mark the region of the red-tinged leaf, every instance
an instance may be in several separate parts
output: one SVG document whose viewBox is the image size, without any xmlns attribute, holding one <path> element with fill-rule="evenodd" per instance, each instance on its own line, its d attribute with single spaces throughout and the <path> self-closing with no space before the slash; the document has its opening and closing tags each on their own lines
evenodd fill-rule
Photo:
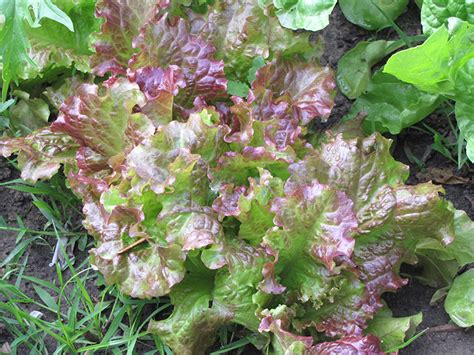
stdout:
<svg viewBox="0 0 474 355">
<path fill-rule="evenodd" d="M 286 61 L 280 60 L 269 64 L 257 71 L 255 80 L 252 85 L 251 101 L 255 104 L 256 115 L 261 121 L 277 117 L 284 119 L 297 119 L 301 125 L 305 125 L 317 118 L 324 121 L 328 118 L 334 105 L 335 85 L 333 72 L 328 67 L 320 67 L 311 63 L 305 63 L 297 61 Z"/>
<path fill-rule="evenodd" d="M 56 132 L 62 132 L 72 137 L 80 144 L 107 158 L 111 158 L 124 153 L 128 149 L 153 133 L 154 129 L 150 121 L 143 115 L 139 113 L 133 113 L 133 108 L 143 102 L 143 97 L 139 90 L 137 85 L 129 82 L 125 79 L 120 79 L 100 90 L 97 85 L 83 84 L 78 88 L 76 96 L 69 97 L 60 108 L 60 114 L 57 120 L 52 124 L 51 129 Z"/>
<path fill-rule="evenodd" d="M 327 336 L 331 337 L 353 335 L 362 335 L 363 331 L 367 326 L 368 321 L 373 318 L 374 314 L 383 306 L 381 302 L 376 302 L 377 300 L 369 294 L 365 287 L 364 283 L 357 279 L 354 274 L 347 273 L 343 279 L 339 280 L 337 290 L 332 298 L 328 300 L 317 310 L 307 309 L 307 312 L 303 319 L 302 323 L 304 327 L 313 326 L 320 332 L 324 332 Z"/>
<path fill-rule="evenodd" d="M 21 171 L 22 178 L 33 183 L 42 179 L 48 179 L 57 173 L 62 164 L 70 163 L 74 165 L 74 156 L 78 146 L 70 137 L 62 133 L 53 132 L 47 127 L 34 132 L 25 137 L 14 138 L 0 137 L 0 155 L 7 157 L 13 154 L 18 154 L 18 164 Z"/>
<path fill-rule="evenodd" d="M 218 198 L 213 201 L 213 208 L 221 216 L 233 216 L 240 222 L 239 233 L 239 237 L 254 245 L 259 245 L 268 229 L 274 227 L 274 214 L 271 210 L 271 201 L 272 199 L 283 195 L 283 180 L 274 177 L 267 171 L 259 168 L 259 178 L 248 178 L 249 187 L 243 186 L 235 187 L 231 183 L 222 187 Z M 278 254 L 273 255 L 278 260 Z"/>
<path fill-rule="evenodd" d="M 96 15 L 104 19 L 101 30 L 97 36 L 97 40 L 95 44 L 96 53 L 92 61 L 94 67 L 94 71 L 97 75 L 102 76 L 109 72 L 115 74 L 125 74 L 128 62 L 135 51 L 132 45 L 133 39 L 138 35 L 141 28 L 156 15 L 160 9 L 160 5 L 157 0 L 147 0 L 143 1 L 129 0 L 100 0 L 96 6 Z"/>
<path fill-rule="evenodd" d="M 178 94 L 179 90 L 185 87 L 186 83 L 179 67 L 172 65 L 164 70 L 157 67 L 144 67 L 129 75 L 130 80 L 136 82 L 145 96 L 147 100 L 146 104 L 140 108 L 140 111 L 147 115 L 153 122 L 156 127 L 171 122 L 173 118 L 173 111 L 174 97 Z"/>
<path fill-rule="evenodd" d="M 396 203 L 396 199 L 393 187 L 404 182 L 408 175 L 407 167 L 393 159 L 390 154 L 391 141 L 384 138 L 378 134 L 364 138 L 346 139 L 340 134 L 336 136 L 329 135 L 327 142 L 323 143 L 319 149 L 296 164 L 290 167 L 293 179 L 302 183 L 307 183 L 314 179 L 343 191 L 349 196 L 354 203 L 354 207 L 359 225 L 359 233 L 367 233 L 375 228 L 384 224 L 391 218 Z"/>
<path fill-rule="evenodd" d="M 314 339 L 310 336 L 303 336 L 292 333 L 287 329 L 291 327 L 291 320 L 296 316 L 296 312 L 292 309 L 282 305 L 272 310 L 264 310 L 262 319 L 259 326 L 259 332 L 272 332 L 276 341 L 274 346 L 276 351 L 279 353 L 290 354 L 302 354 L 311 348 Z"/>
<path fill-rule="evenodd" d="M 200 35 L 215 45 L 217 49 L 217 58 L 223 59 L 229 74 L 233 78 L 242 79 L 246 77 L 254 59 L 258 57 L 268 60 L 284 57 L 291 58 L 312 58 L 319 52 L 318 45 L 309 41 L 309 33 L 298 33 L 282 27 L 271 9 L 263 2 L 256 2 L 252 0 L 222 0 L 214 2 L 214 5 L 209 7 L 208 16 L 189 15 L 191 23 L 191 28 L 193 35 Z"/>
<path fill-rule="evenodd" d="M 405 255 L 404 249 L 394 239 L 378 237 L 377 242 L 365 245 L 363 244 L 355 250 L 355 261 L 360 267 L 361 273 L 359 277 L 366 285 L 366 289 L 372 298 L 371 303 L 381 305 L 381 295 L 385 292 L 394 292 L 406 284 L 409 280 L 402 279 L 397 272 L 402 262 Z"/>
<path fill-rule="evenodd" d="M 130 77 L 131 80 L 136 82 L 147 99 L 148 100 L 156 100 L 162 92 L 166 92 L 175 96 L 178 94 L 180 88 L 184 88 L 186 85 L 183 74 L 181 73 L 181 69 L 176 66 L 172 65 L 164 70 L 158 67 L 152 67 L 150 66 L 141 68 L 134 72 Z"/>
<path fill-rule="evenodd" d="M 325 355 L 334 354 L 384 354 L 380 344 L 380 340 L 376 337 L 372 335 L 366 336 L 352 336 L 344 337 L 338 340 L 334 341 L 320 343 L 314 346 L 311 351 L 317 354 Z"/>
<path fill-rule="evenodd" d="M 277 252 L 273 251 L 270 247 L 266 246 L 264 247 L 265 253 L 274 260 L 268 261 L 263 265 L 262 271 L 263 279 L 259 284 L 259 289 L 267 294 L 272 294 L 276 295 L 281 294 L 288 288 L 280 284 L 276 279 L 276 272 L 275 268 L 278 263 L 279 256 Z"/>
<path fill-rule="evenodd" d="M 200 96 L 207 100 L 225 95 L 227 84 L 227 80 L 224 75 L 224 63 L 214 59 L 215 49 L 211 44 L 191 35 L 185 20 L 179 19 L 173 23 L 166 14 L 151 23 L 140 33 L 135 44 L 139 51 L 129 62 L 132 72 L 144 67 L 155 66 L 166 68 L 171 65 L 175 65 L 181 68 L 187 86 L 177 95 L 175 103 L 181 110 L 191 107 L 195 98 Z"/>
<path fill-rule="evenodd" d="M 358 226 L 352 209 L 353 203 L 342 191 L 335 191 L 324 185 L 313 182 L 312 184 L 300 186 L 292 183 L 285 184 L 285 197 L 274 199 L 270 210 L 276 214 L 275 224 L 283 229 L 284 233 L 306 241 L 303 251 L 320 260 L 331 270 L 334 268 L 336 259 L 340 258 L 351 259 L 355 242 L 351 235 Z"/>
<path fill-rule="evenodd" d="M 246 193 L 248 187 L 242 186 L 236 188 L 231 184 L 222 187 L 220 192 L 220 196 L 213 202 L 213 209 L 222 216 L 236 216 L 240 215 L 241 211 L 239 201 L 242 195 Z"/>
<path fill-rule="evenodd" d="M 91 257 L 91 264 L 95 266 L 105 277 L 107 284 L 118 284 L 121 291 L 133 297 L 150 299 L 168 294 L 173 286 L 178 283 L 184 278 L 185 272 L 185 268 L 184 264 L 185 256 L 178 245 L 166 247 L 162 247 L 156 244 L 150 246 L 138 247 L 134 250 L 122 252 L 126 246 L 121 240 L 114 240 L 99 243 L 99 246 L 90 251 Z"/>
</svg>

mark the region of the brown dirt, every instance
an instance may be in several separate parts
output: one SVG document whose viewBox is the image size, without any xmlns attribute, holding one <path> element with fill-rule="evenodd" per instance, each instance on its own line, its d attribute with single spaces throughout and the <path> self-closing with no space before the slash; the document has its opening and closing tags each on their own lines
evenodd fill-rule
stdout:
<svg viewBox="0 0 474 355">
<path fill-rule="evenodd" d="M 427 172 L 432 168 L 439 168 L 450 172 L 464 179 L 474 179 L 473 174 L 465 169 L 458 172 L 454 164 L 436 152 L 432 152 L 426 157 L 425 167 L 421 168 L 410 162 L 405 153 L 404 146 L 408 146 L 414 155 L 420 158 L 424 155 L 427 149 L 433 142 L 432 136 L 420 132 L 413 129 L 408 129 L 394 139 L 394 155 L 396 159 L 410 166 L 410 177 L 407 184 L 415 184 L 428 181 L 434 178 Z M 444 310 L 442 302 L 434 306 L 429 305 L 431 297 L 436 290 L 422 285 L 413 279 L 409 284 L 394 294 L 387 294 L 383 296 L 396 316 L 409 316 L 423 311 L 423 321 L 418 328 L 419 331 L 449 323 L 449 317 Z M 322 33 L 325 44 L 325 50 L 322 60 L 323 64 L 329 65 L 336 69 L 339 60 L 343 54 L 354 47 L 359 41 L 373 39 L 391 39 L 398 38 L 396 33 L 391 28 L 375 33 L 369 32 L 347 22 L 339 8 L 337 6 L 331 17 L 330 25 Z M 419 338 L 399 353 L 401 354 L 474 354 L 474 330 L 458 330 L 454 331 L 429 333 Z M 465 210 L 470 217 L 474 219 L 474 185 L 470 184 L 449 185 L 445 184 L 446 198 L 452 202 L 457 209 Z M 421 28 L 419 18 L 419 10 L 412 0 L 408 11 L 397 20 L 397 24 L 409 35 L 421 35 Z M 351 106 L 351 101 L 339 93 L 336 99 L 336 106 L 330 118 L 333 122 L 338 120 L 347 113 Z M 449 127 L 445 118 L 432 115 L 426 122 L 441 132 L 449 131 Z"/>
</svg>

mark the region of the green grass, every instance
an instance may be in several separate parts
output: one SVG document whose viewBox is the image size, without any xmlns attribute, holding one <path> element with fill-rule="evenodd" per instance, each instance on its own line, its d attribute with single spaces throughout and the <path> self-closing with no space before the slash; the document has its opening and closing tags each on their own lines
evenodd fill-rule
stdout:
<svg viewBox="0 0 474 355">
<path fill-rule="evenodd" d="M 115 286 L 106 286 L 101 275 L 90 267 L 85 251 L 92 246 L 93 241 L 81 227 L 80 202 L 65 186 L 63 177 L 59 175 L 46 183 L 29 184 L 18 178 L 1 184 L 0 188 L 6 188 L 30 194 L 34 208 L 40 211 L 46 222 L 40 230 L 28 228 L 24 220 L 17 215 L 15 226 L 9 225 L 0 215 L 0 233 L 15 239 L 15 245 L 0 265 L 3 270 L 0 281 L 0 322 L 9 334 L 8 344 L 12 354 L 92 354 L 98 352 L 109 354 L 174 354 L 157 336 L 147 332 L 148 321 L 155 318 L 165 318 L 173 309 L 167 298 L 148 300 L 133 299 L 124 295 Z M 49 247 L 50 253 L 44 257 L 52 259 L 52 282 L 26 274 L 30 261 L 30 248 L 33 244 Z M 219 332 L 219 343 L 214 354 L 243 353 L 245 346 L 251 342 L 250 338 L 239 338 L 235 328 L 225 327 Z M 34 294 L 23 292 L 26 281 L 32 286 Z"/>
<path fill-rule="evenodd" d="M 64 178 L 57 176 L 49 183 L 39 183 L 33 186 L 19 179 L 0 184 L 0 188 L 7 188 L 30 194 L 34 208 L 38 209 L 44 217 L 45 222 L 43 228 L 36 230 L 28 228 L 24 220 L 18 216 L 14 226 L 8 225 L 0 215 L 0 232 L 9 231 L 9 238 L 15 238 L 15 245 L 0 265 L 3 270 L 0 280 L 0 322 L 9 334 L 8 346 L 11 350 L 10 354 L 143 354 L 149 355 L 153 354 L 170 355 L 174 353 L 155 335 L 147 332 L 147 327 L 150 319 L 164 319 L 171 313 L 172 306 L 166 297 L 149 300 L 134 299 L 122 294 L 116 287 L 104 285 L 104 278 L 90 266 L 85 251 L 93 246 L 93 241 L 81 227 L 79 202 L 64 185 Z M 217 343 L 212 349 L 211 355 L 226 354 L 244 354 L 256 340 L 234 324 L 220 328 Z M 44 258 L 52 258 L 52 275 L 46 280 L 28 274 L 32 245 L 46 246 L 50 253 Z M 425 333 L 421 332 L 408 340 L 402 347 L 406 346 Z M 30 284 L 29 292 L 24 291 L 26 282 Z M 5 345 L 2 338 L 0 348 Z"/>
<path fill-rule="evenodd" d="M 443 134 L 423 121 L 416 125 L 409 127 L 408 129 L 416 130 L 433 137 L 432 149 L 456 165 L 458 170 L 464 168 L 471 169 L 471 165 L 468 160 L 466 153 L 466 142 L 455 122 L 454 113 L 454 108 L 450 102 L 446 102 L 441 108 L 437 110 L 437 113 L 442 115 L 446 118 L 449 125 L 449 131 Z M 413 163 L 417 164 L 420 168 L 424 167 L 423 159 L 414 156 L 410 149 L 404 146 L 404 149 L 408 159 Z"/>
</svg>

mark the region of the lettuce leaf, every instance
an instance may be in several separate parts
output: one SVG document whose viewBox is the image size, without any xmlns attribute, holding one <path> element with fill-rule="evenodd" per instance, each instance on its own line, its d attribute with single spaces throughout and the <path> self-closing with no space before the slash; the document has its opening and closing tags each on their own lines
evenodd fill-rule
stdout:
<svg viewBox="0 0 474 355">
<path fill-rule="evenodd" d="M 473 72 L 473 62 L 472 57 L 474 52 L 470 40 L 474 32 L 474 26 L 453 18 L 448 28 L 443 26 L 436 30 L 422 45 L 399 52 L 390 58 L 384 68 L 384 72 L 390 74 L 407 83 L 413 84 L 419 89 L 430 93 L 437 94 L 456 101 L 455 112 L 461 134 L 467 142 L 467 155 L 470 161 L 474 161 L 474 130 L 471 106 L 473 94 L 472 84 Z"/>
<path fill-rule="evenodd" d="M 456 278 L 445 300 L 445 307 L 447 312 L 454 323 L 461 327 L 470 327 L 474 325 L 473 308 L 474 288 L 473 290 L 474 270 L 471 269 Z"/>
<path fill-rule="evenodd" d="M 387 352 L 402 347 L 406 339 L 408 339 L 415 335 L 416 328 L 422 322 L 422 312 L 415 315 L 406 317 L 393 317 L 392 313 L 388 307 L 384 307 L 373 319 L 366 330 L 367 333 L 377 336 L 381 341 L 381 346 L 383 350 Z"/>
<path fill-rule="evenodd" d="M 54 67 L 69 67 L 73 66 L 82 71 L 89 72 L 89 56 L 93 53 L 90 49 L 91 34 L 97 29 L 98 23 L 94 17 L 95 5 L 94 0 L 82 0 L 73 2 L 60 0 L 55 1 L 47 0 L 43 1 L 19 0 L 5 1 L 0 5 L 0 13 L 5 16 L 6 20 L 0 31 L 0 40 L 2 44 L 2 76 L 5 82 L 3 95 L 5 99 L 7 83 L 21 79 L 32 79 L 42 74 L 48 69 Z"/>
<path fill-rule="evenodd" d="M 277 10 L 276 14 L 282 26 L 292 29 L 292 30 L 303 29 L 311 31 L 318 31 L 326 27 L 329 23 L 329 17 L 337 1 L 333 0 L 292 1 L 274 0 L 273 3 Z"/>
<path fill-rule="evenodd" d="M 413 85 L 403 82 L 391 75 L 379 71 L 373 75 L 367 87 L 366 92 L 361 95 L 354 103 L 346 119 L 352 119 L 361 113 L 366 114 L 364 121 L 363 127 L 365 131 L 371 133 L 375 131 L 382 132 L 389 132 L 392 134 L 398 134 L 404 129 L 413 125 L 422 120 L 436 110 L 445 99 L 443 96 L 435 94 L 424 92 L 418 89 Z"/>
<path fill-rule="evenodd" d="M 444 0 L 440 1 L 430 0 L 424 0 L 421 10 L 421 20 L 423 27 L 423 33 L 430 35 L 443 25 L 447 25 L 449 18 L 455 17 L 473 24 L 474 22 L 474 5 L 470 1 L 462 0 Z"/>
<path fill-rule="evenodd" d="M 391 26 L 391 22 L 398 18 L 406 9 L 409 0 L 394 0 L 390 1 L 376 0 L 340 0 L 339 5 L 345 17 L 351 22 L 367 30 L 379 30 Z"/>
<path fill-rule="evenodd" d="M 371 70 L 374 65 L 382 59 L 400 47 L 397 43 L 390 41 L 379 40 L 374 42 L 364 41 L 360 42 L 352 49 L 345 54 L 340 60 L 338 64 L 337 77 L 337 83 L 339 88 L 344 95 L 351 99 L 355 99 L 365 92 L 371 80 Z"/>
<path fill-rule="evenodd" d="M 132 45 L 133 40 L 139 33 L 141 28 L 159 12 L 160 8 L 157 1 L 153 0 L 148 0 L 139 2 L 132 0 L 99 0 L 96 6 L 96 14 L 103 19 L 100 31 L 95 37 L 95 41 L 94 45 L 96 53 L 92 59 L 92 64 L 97 75 L 104 76 L 107 72 L 116 73 L 125 73 L 128 61 L 136 51 Z"/>
</svg>

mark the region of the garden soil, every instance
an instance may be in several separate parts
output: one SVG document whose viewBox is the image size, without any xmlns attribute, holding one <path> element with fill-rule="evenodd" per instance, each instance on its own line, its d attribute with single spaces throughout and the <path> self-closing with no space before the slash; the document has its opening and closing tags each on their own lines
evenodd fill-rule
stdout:
<svg viewBox="0 0 474 355">
<path fill-rule="evenodd" d="M 384 296 L 395 316 L 409 316 L 423 311 L 423 321 L 417 330 L 430 329 L 399 353 L 403 354 L 474 354 L 474 330 L 462 330 L 449 326 L 449 317 L 444 311 L 442 302 L 431 306 L 429 301 L 436 290 L 422 285 L 412 278 L 408 285 L 395 294 L 388 294 Z M 396 159 L 410 166 L 411 172 L 408 184 L 415 184 L 431 180 L 444 186 L 447 199 L 453 202 L 454 207 L 465 210 L 474 220 L 474 177 L 471 171 L 465 170 L 457 171 L 455 164 L 430 149 L 433 137 L 410 128 L 394 139 L 394 155 Z M 397 38 L 395 31 L 391 29 L 375 33 L 366 31 L 346 21 L 339 8 L 336 7 L 329 26 L 322 33 L 325 45 L 325 50 L 321 59 L 323 64 L 336 68 L 339 58 L 361 40 L 375 39 L 392 39 Z M 17 216 L 21 217 L 28 228 L 39 230 L 44 226 L 45 219 L 33 205 L 29 195 L 0 186 L 0 215 L 11 225 L 15 225 Z M 29 259 L 25 274 L 53 282 L 56 276 L 55 270 L 49 266 L 53 253 L 55 240 L 51 240 L 49 244 L 40 244 L 31 246 L 27 253 Z M 419 11 L 413 1 L 408 10 L 396 23 L 409 35 L 422 34 L 419 22 Z M 0 231 L 0 260 L 5 259 L 15 246 L 15 234 Z M 351 102 L 339 94 L 336 99 L 336 106 L 330 119 L 328 125 L 334 123 L 349 110 Z M 18 172 L 5 160 L 0 160 L 0 182 L 8 181 L 18 177 Z M 427 120 L 429 125 L 441 132 L 448 131 L 447 119 L 434 115 Z M 0 345 L 6 341 L 13 341 L 7 335 L 4 326 L 0 323 Z M 24 281 L 23 289 L 29 296 L 34 297 L 33 286 Z M 410 154 L 425 162 L 423 167 L 412 163 L 409 159 Z M 254 354 L 255 350 L 249 349 L 243 353 Z M 54 343 L 50 343 L 51 348 L 54 349 Z"/>
</svg>

